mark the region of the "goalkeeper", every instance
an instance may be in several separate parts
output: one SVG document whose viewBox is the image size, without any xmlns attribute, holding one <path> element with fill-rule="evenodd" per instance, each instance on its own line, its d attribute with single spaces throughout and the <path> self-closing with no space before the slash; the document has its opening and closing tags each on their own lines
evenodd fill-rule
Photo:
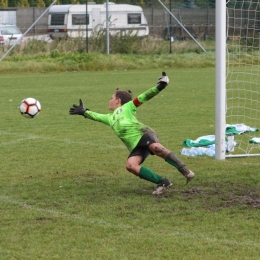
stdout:
<svg viewBox="0 0 260 260">
<path fill-rule="evenodd" d="M 115 133 L 124 143 L 130 152 L 126 164 L 126 168 L 127 170 L 140 178 L 151 182 L 157 184 L 157 188 L 153 192 L 153 194 L 158 195 L 173 185 L 171 181 L 157 174 L 150 169 L 141 165 L 148 156 L 150 154 L 163 158 L 166 162 L 173 166 L 186 177 L 187 183 L 196 175 L 185 166 L 185 165 L 176 155 L 166 148 L 160 143 L 156 133 L 149 127 L 139 122 L 136 117 L 136 112 L 138 107 L 155 96 L 167 86 L 169 82 L 169 78 L 167 77 L 165 72 L 163 72 L 161 77 L 158 79 L 157 86 L 153 87 L 141 94 L 136 98 L 132 99 L 131 91 L 124 91 L 117 89 L 112 96 L 109 102 L 108 107 L 112 112 L 108 114 L 99 114 L 84 107 L 81 98 L 78 106 L 74 104 L 70 111 L 69 110 L 70 115 L 81 115 L 89 119 L 103 123 L 111 127 Z"/>
</svg>

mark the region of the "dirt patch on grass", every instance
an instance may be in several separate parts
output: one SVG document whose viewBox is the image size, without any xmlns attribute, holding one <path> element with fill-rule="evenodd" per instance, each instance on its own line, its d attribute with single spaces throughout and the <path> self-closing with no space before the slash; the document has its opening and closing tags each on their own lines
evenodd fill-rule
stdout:
<svg viewBox="0 0 260 260">
<path fill-rule="evenodd" d="M 201 187 L 192 188 L 180 191 L 180 196 L 185 200 L 194 200 L 198 199 L 202 200 L 205 208 L 217 209 L 221 208 L 244 207 L 251 207 L 260 209 L 260 188 L 250 188 L 242 184 L 222 184 L 214 183 L 209 186 L 205 187 Z"/>
</svg>

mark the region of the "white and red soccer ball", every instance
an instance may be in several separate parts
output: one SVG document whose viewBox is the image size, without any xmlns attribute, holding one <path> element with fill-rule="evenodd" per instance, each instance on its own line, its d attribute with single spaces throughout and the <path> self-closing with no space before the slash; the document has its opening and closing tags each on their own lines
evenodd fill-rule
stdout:
<svg viewBox="0 0 260 260">
<path fill-rule="evenodd" d="M 33 98 L 26 98 L 22 100 L 20 105 L 19 108 L 21 115 L 28 118 L 33 118 L 37 116 L 40 113 L 41 109 L 41 105 L 39 101 L 37 99 Z"/>
</svg>

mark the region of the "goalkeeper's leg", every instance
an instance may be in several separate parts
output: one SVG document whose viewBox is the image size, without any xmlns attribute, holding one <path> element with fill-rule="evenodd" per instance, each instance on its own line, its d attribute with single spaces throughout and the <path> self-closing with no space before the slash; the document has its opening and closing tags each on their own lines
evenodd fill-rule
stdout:
<svg viewBox="0 0 260 260">
<path fill-rule="evenodd" d="M 171 152 L 166 156 L 165 161 L 172 165 L 180 172 L 186 177 L 187 182 L 191 181 L 195 176 L 195 174 L 185 166 L 185 164 L 173 153 Z"/>
<path fill-rule="evenodd" d="M 150 169 L 140 165 L 142 161 L 142 157 L 139 155 L 135 155 L 137 156 L 132 156 L 129 158 L 128 159 L 126 164 L 126 168 L 128 171 L 141 178 L 156 184 L 165 179 L 163 177 L 157 174 Z"/>
<path fill-rule="evenodd" d="M 155 172 L 148 168 L 140 165 L 143 160 L 143 157 L 139 155 L 135 155 L 137 156 L 132 156 L 128 158 L 126 165 L 126 169 L 130 172 L 143 179 L 150 182 L 157 184 L 157 186 L 156 190 L 154 190 L 152 194 L 157 195 L 161 194 L 162 192 L 172 186 L 172 182 L 169 180 L 155 173 Z"/>
<path fill-rule="evenodd" d="M 172 152 L 164 147 L 159 143 L 154 143 L 150 145 L 149 148 L 154 154 L 164 159 L 165 159 L 166 162 L 173 166 L 181 173 L 186 177 L 187 182 L 191 181 L 195 176 L 195 174 L 185 166 L 185 165 L 177 156 L 177 155 Z"/>
</svg>

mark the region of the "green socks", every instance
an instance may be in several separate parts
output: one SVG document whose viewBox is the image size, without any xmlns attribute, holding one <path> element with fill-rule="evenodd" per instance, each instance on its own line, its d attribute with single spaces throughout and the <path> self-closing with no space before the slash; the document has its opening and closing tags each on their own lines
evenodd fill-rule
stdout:
<svg viewBox="0 0 260 260">
<path fill-rule="evenodd" d="M 139 172 L 139 177 L 146 180 L 157 184 L 161 181 L 165 179 L 164 178 L 158 175 L 151 170 L 151 169 L 141 166 L 140 173 Z"/>
<path fill-rule="evenodd" d="M 178 171 L 178 167 L 176 163 L 170 159 L 168 158 L 166 158 L 165 161 L 176 168 Z"/>
<path fill-rule="evenodd" d="M 171 151 L 167 156 L 165 160 L 168 163 L 173 166 L 178 170 L 182 167 L 186 165 L 173 153 Z"/>
<path fill-rule="evenodd" d="M 140 170 L 139 177 L 146 180 L 157 184 L 161 181 L 165 179 L 151 170 L 151 169 L 141 166 Z M 167 156 L 165 160 L 166 162 L 175 167 L 178 171 L 182 170 L 182 169 L 185 165 L 174 153 L 170 152 Z"/>
</svg>

